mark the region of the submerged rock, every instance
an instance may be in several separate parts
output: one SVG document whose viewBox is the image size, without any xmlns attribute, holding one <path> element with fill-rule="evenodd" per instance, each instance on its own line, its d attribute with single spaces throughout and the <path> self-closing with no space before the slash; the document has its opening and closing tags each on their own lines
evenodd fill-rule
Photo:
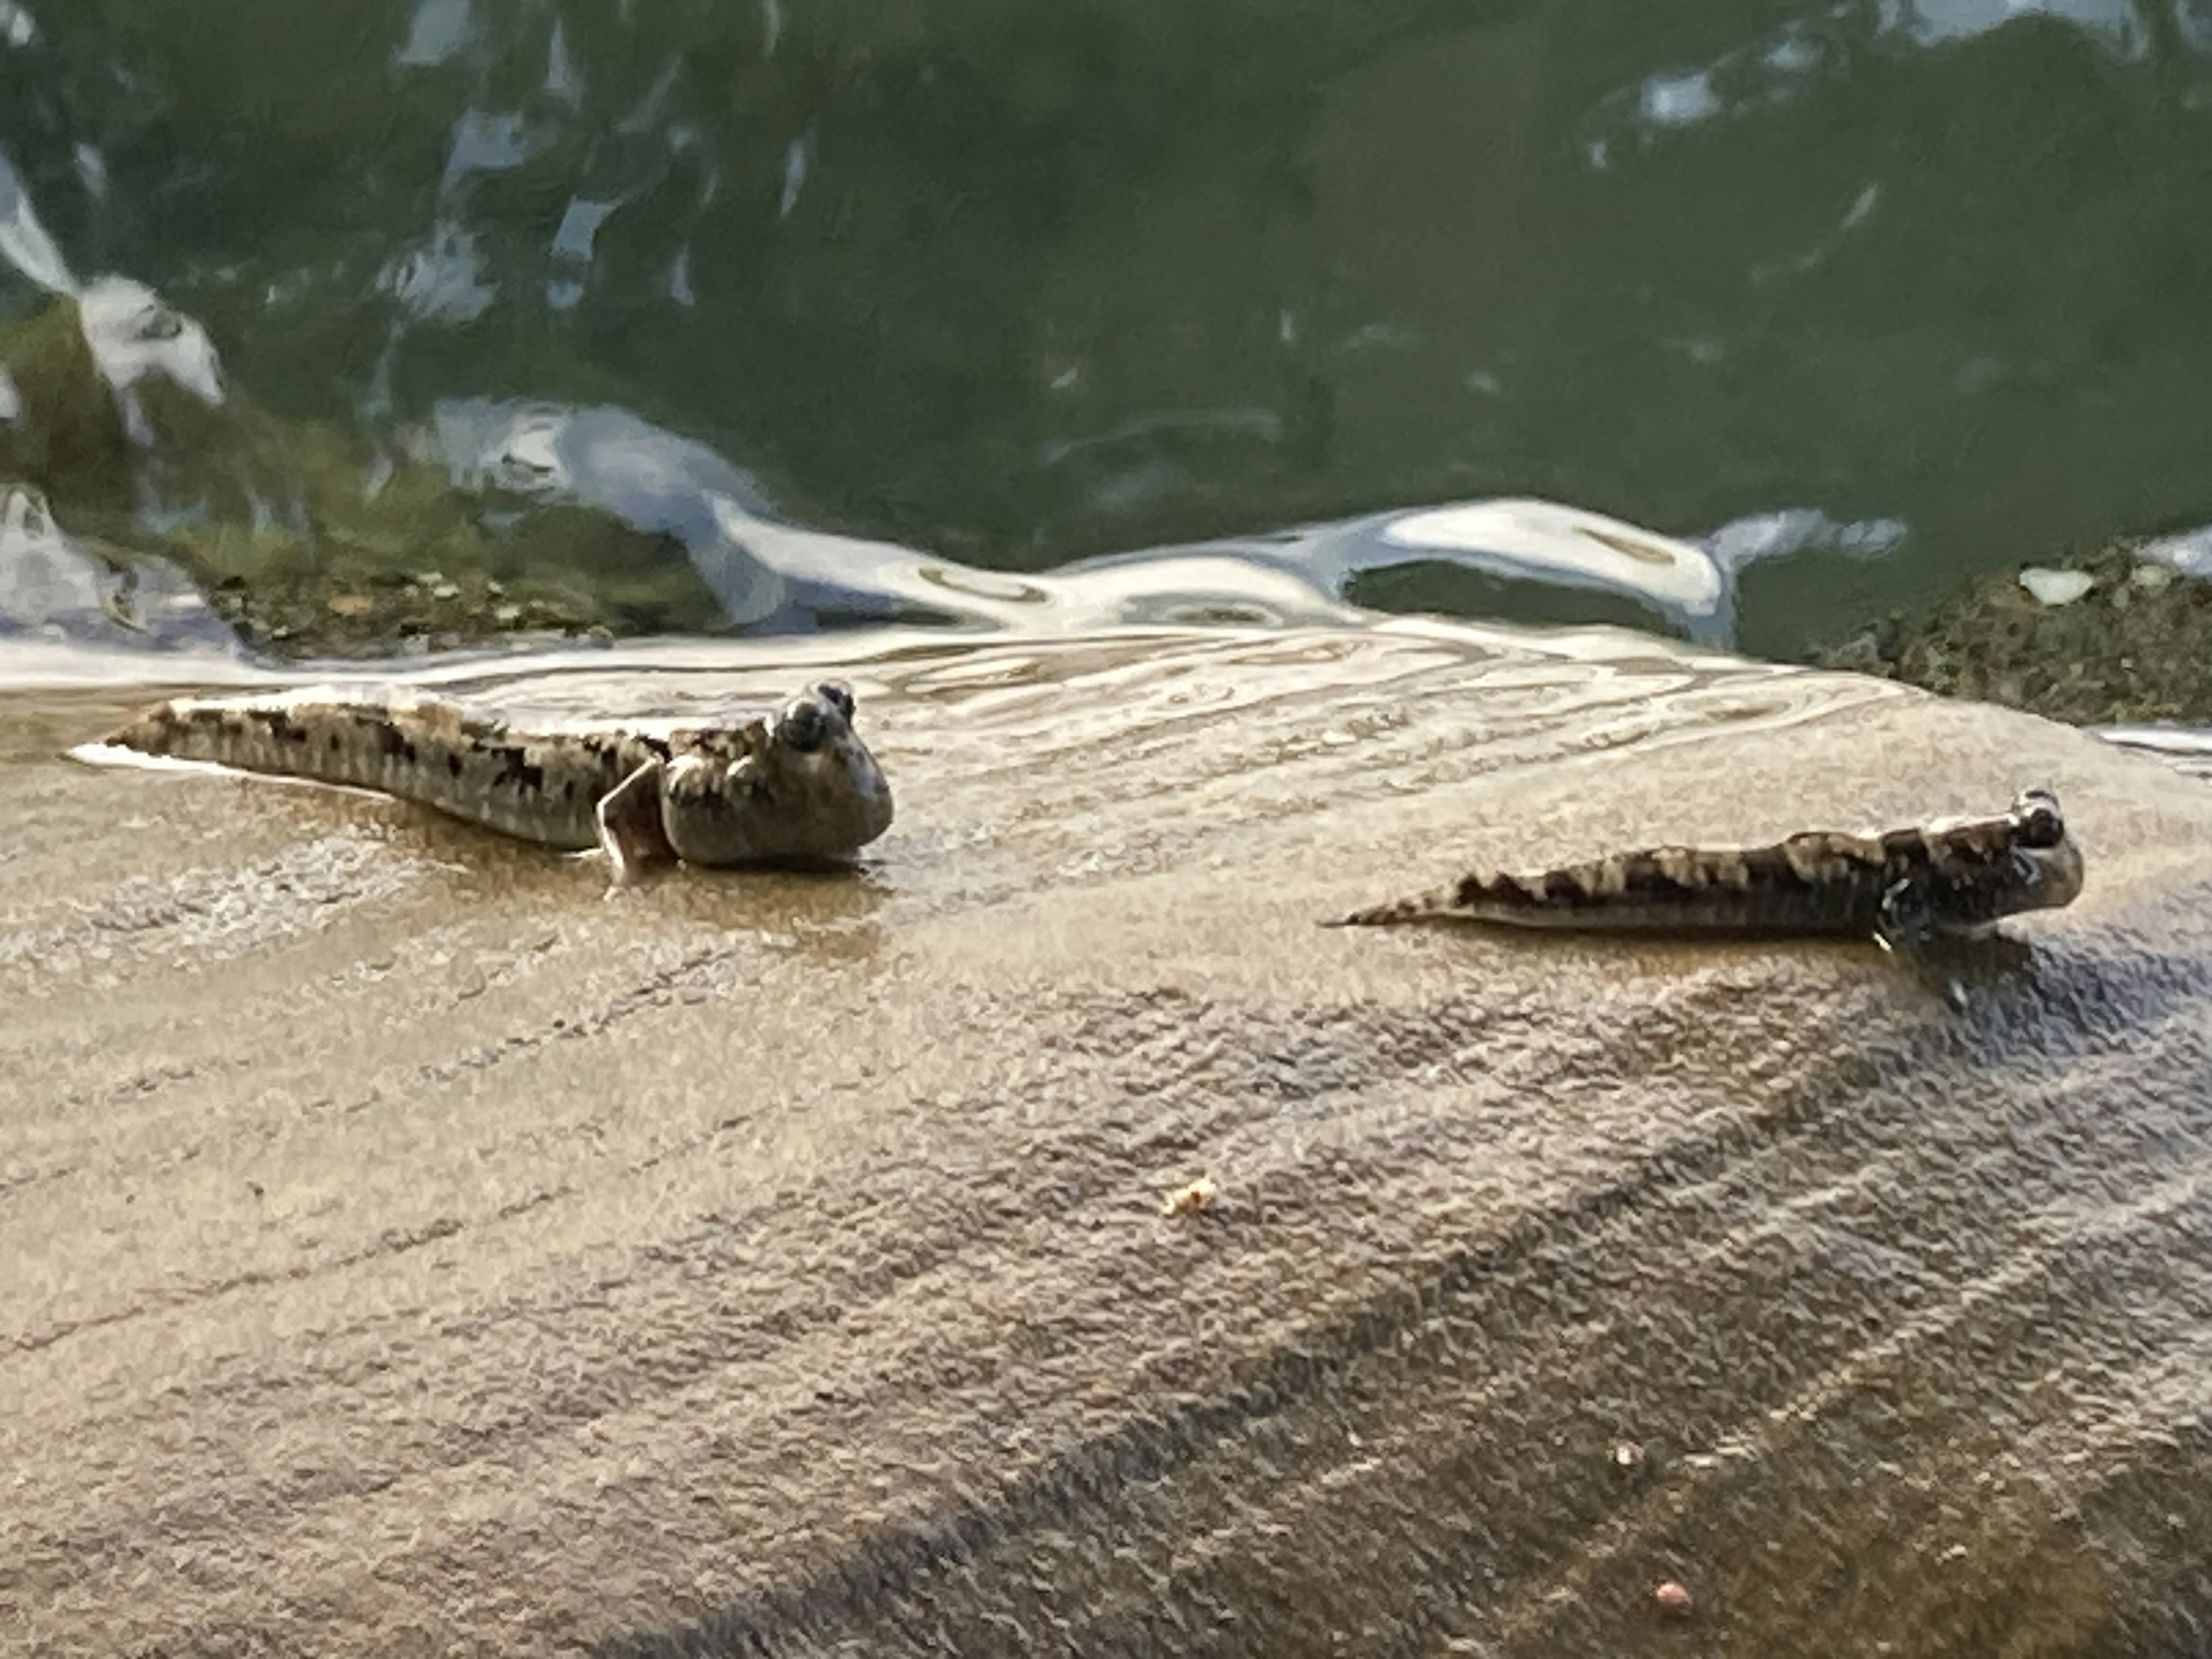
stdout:
<svg viewBox="0 0 2212 1659">
<path fill-rule="evenodd" d="M 430 652 L 511 639 L 714 628 L 723 610 L 673 537 L 641 532 L 574 502 L 536 499 L 479 479 L 465 488 L 439 461 L 387 450 L 325 422 L 285 420 L 222 388 L 212 363 L 187 352 L 185 369 L 149 351 L 190 343 L 199 325 L 178 318 L 164 329 L 154 295 L 127 283 L 125 308 L 58 299 L 34 317 L 0 331 L 0 382 L 7 390 L 0 426 L 0 489 L 32 491 L 63 533 L 100 549 L 114 571 L 180 572 L 243 643 L 270 657 L 385 658 L 397 647 Z M 427 562 L 450 574 L 431 583 L 412 580 Z"/>
<path fill-rule="evenodd" d="M 2159 556 L 2154 544 L 2117 545 L 2069 565 L 1989 574 L 1930 616 L 1901 615 L 1820 654 L 1824 665 L 1880 674 L 1947 695 L 1996 702 L 2075 723 L 2103 725 L 2167 720 L 2200 725 L 2212 722 L 2212 582 Z"/>
</svg>

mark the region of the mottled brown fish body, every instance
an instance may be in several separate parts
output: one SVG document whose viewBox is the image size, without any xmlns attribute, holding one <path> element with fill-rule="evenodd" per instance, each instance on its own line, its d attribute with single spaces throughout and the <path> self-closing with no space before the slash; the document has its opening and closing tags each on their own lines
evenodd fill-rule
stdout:
<svg viewBox="0 0 2212 1659">
<path fill-rule="evenodd" d="M 1877 935 L 1893 941 L 1984 932 L 2007 915 L 2069 904 L 2081 889 L 2082 861 L 2049 790 L 2024 791 L 2006 815 L 1945 820 L 1872 836 L 1807 831 L 1768 847 L 1738 848 L 1656 848 L 1526 875 L 1478 869 L 1451 887 L 1342 917 L 1341 926 L 1456 921 L 1519 927 L 1623 932 Z"/>
<path fill-rule="evenodd" d="M 1756 933 L 1765 932 L 1861 934 L 1874 929 L 1889 881 L 1879 844 L 1845 837 L 1804 836 L 1774 848 L 1717 850 L 1668 846 L 1526 875 L 1477 870 L 1449 890 L 1352 914 L 1346 925 L 1374 925 L 1433 917 L 1521 927 L 1619 932 Z"/>
<path fill-rule="evenodd" d="M 387 702 L 300 696 L 282 701 L 178 698 L 150 710 L 104 740 L 139 752 L 380 791 L 528 841 L 571 851 L 596 845 L 595 804 L 640 764 L 667 755 L 667 745 L 623 733 L 545 735 L 515 731 L 502 722 L 465 714 L 451 704 Z"/>
</svg>

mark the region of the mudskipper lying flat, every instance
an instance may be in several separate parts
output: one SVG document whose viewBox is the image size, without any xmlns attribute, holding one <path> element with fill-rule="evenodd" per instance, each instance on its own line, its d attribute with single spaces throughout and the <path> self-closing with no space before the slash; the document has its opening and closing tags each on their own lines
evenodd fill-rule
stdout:
<svg viewBox="0 0 2212 1659">
<path fill-rule="evenodd" d="M 1869 836 L 1820 830 L 1800 833 L 1771 846 L 1741 848 L 1656 848 L 1524 875 L 1478 869 L 1449 888 L 1352 913 L 1331 926 L 1455 921 L 1520 927 L 1712 935 L 1823 934 L 1872 937 L 1892 947 L 1915 947 L 1942 939 L 1986 935 L 2004 916 L 2069 904 L 2082 889 L 2083 863 L 2052 792 L 2037 787 L 2022 793 L 2002 815 L 1938 820 Z"/>
<path fill-rule="evenodd" d="M 890 791 L 874 758 L 854 731 L 854 699 L 843 684 L 824 681 L 759 717 L 652 734 L 621 727 L 534 731 L 432 697 L 366 700 L 337 690 L 312 689 L 270 696 L 177 699 L 157 706 L 78 755 L 97 759 L 103 747 L 379 791 L 521 839 L 571 851 L 602 848 L 617 885 L 672 860 L 706 866 L 846 858 L 883 833 L 893 818 Z"/>
</svg>

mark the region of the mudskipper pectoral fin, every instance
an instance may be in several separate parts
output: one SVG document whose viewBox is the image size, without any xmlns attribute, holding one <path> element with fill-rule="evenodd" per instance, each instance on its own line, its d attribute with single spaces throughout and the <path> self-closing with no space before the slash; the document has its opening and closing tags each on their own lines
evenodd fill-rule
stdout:
<svg viewBox="0 0 2212 1659">
<path fill-rule="evenodd" d="M 2002 936 L 1993 921 L 1966 926 L 1945 921 L 1923 886 L 1900 880 L 1885 894 L 1874 937 L 1881 948 L 1893 953 L 1924 988 L 1958 1012 L 1966 1012 L 1973 1003 L 1972 989 L 1996 985 L 2033 968 L 2033 951 L 2023 942 Z"/>
<path fill-rule="evenodd" d="M 1883 895 L 1874 933 L 1875 940 L 1886 951 L 1908 956 L 1916 955 L 1929 944 L 1935 934 L 1934 918 L 1926 892 L 1908 878 L 1893 883 Z"/>
<path fill-rule="evenodd" d="M 657 760 L 644 763 L 597 803 L 596 814 L 599 843 L 608 860 L 611 886 L 624 887 L 637 884 L 649 870 L 675 862 L 677 856 L 665 830 L 662 811 L 663 763 Z"/>
</svg>

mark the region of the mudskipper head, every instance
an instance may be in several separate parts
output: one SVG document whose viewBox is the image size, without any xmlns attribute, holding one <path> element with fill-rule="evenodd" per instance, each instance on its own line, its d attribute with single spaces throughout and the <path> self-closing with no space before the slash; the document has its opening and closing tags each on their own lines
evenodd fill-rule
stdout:
<svg viewBox="0 0 2212 1659">
<path fill-rule="evenodd" d="M 2018 894 L 2010 908 L 2021 910 L 2063 907 L 2071 902 L 2081 890 L 2085 868 L 2080 850 L 2069 836 L 2057 797 L 2049 788 L 2035 787 L 2021 792 L 2009 810 L 2013 872 L 2018 884 Z"/>
<path fill-rule="evenodd" d="M 818 683 L 782 705 L 769 725 L 767 738 L 752 762 L 761 784 L 790 817 L 793 855 L 835 857 L 848 854 L 878 837 L 892 821 L 893 807 L 890 788 L 872 755 L 854 731 L 854 699 L 849 688 L 839 681 Z"/>
</svg>

